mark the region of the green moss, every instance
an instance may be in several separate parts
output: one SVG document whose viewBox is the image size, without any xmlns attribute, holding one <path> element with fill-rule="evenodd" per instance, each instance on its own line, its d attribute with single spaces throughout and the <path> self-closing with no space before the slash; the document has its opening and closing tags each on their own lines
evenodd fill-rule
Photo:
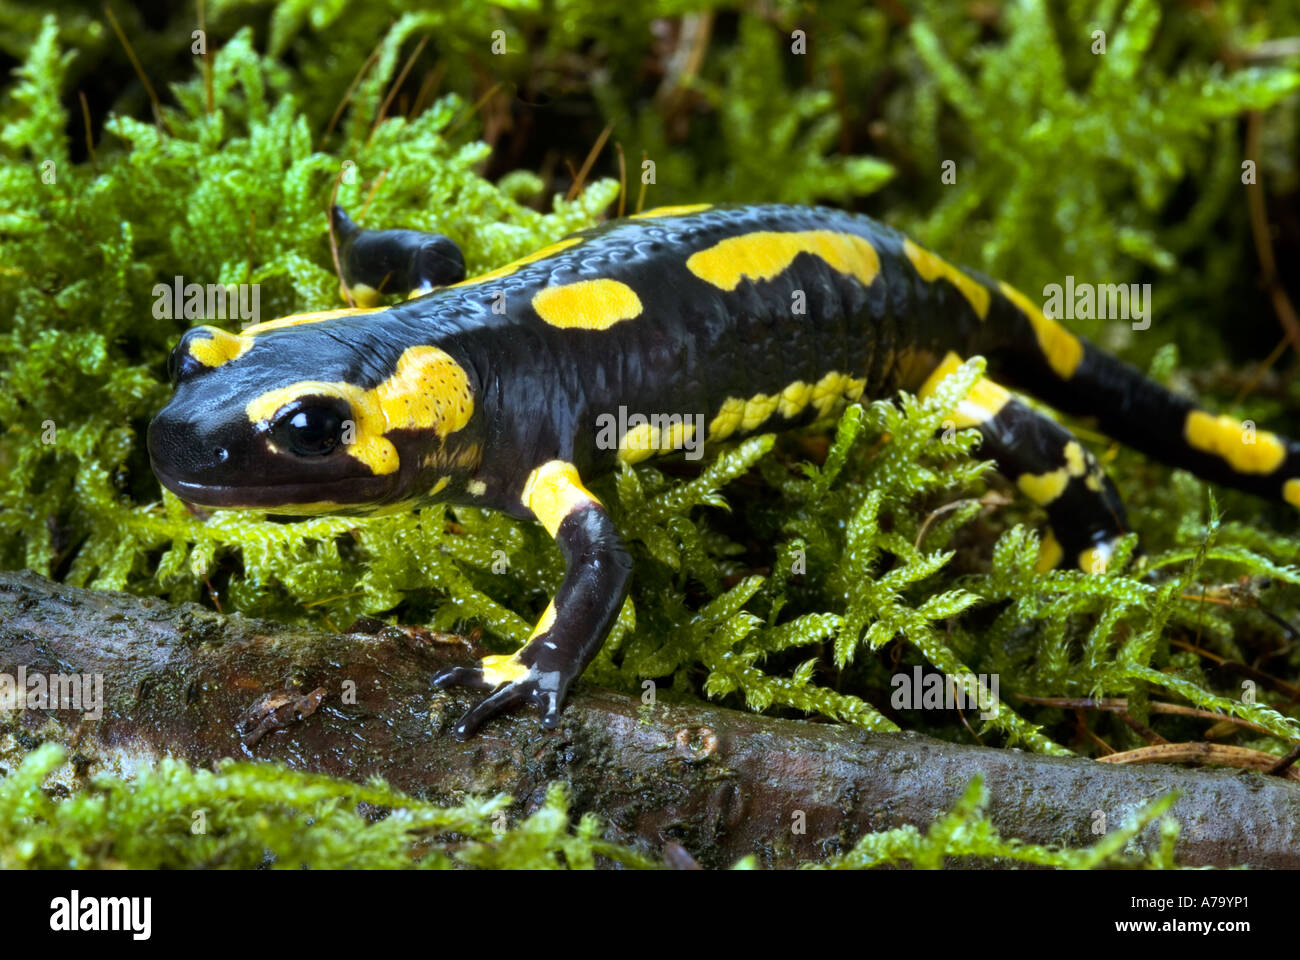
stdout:
<svg viewBox="0 0 1300 960">
<path fill-rule="evenodd" d="M 562 784 L 553 784 L 539 809 L 517 825 L 508 825 L 503 812 L 511 798 L 499 796 L 445 808 L 409 797 L 378 781 L 361 785 L 263 764 L 225 762 L 217 771 L 196 770 L 168 758 L 130 782 L 107 776 L 66 798 L 53 798 L 40 785 L 65 760 L 62 748 L 49 743 L 30 753 L 20 768 L 0 781 L 0 868 L 93 869 L 124 867 L 151 869 L 190 867 L 237 869 L 311 867 L 317 869 L 398 868 L 445 869 L 463 865 L 499 869 L 589 869 L 602 861 L 640 869 L 658 865 L 640 853 L 602 839 L 599 822 L 590 815 L 573 824 L 568 813 L 568 796 Z"/>
<path fill-rule="evenodd" d="M 867 835 L 849 853 L 809 866 L 822 869 L 861 869 L 907 863 L 918 869 L 941 869 L 951 858 L 971 858 L 960 862 L 1021 863 L 1065 869 L 1128 868 L 1167 869 L 1175 866 L 1174 849 L 1180 831 L 1176 820 L 1163 816 L 1177 799 L 1171 794 L 1146 806 L 1121 827 L 1105 835 L 1090 847 L 1073 849 L 1027 844 L 1003 838 L 985 813 L 989 795 L 981 777 L 976 777 L 953 809 L 938 819 L 923 834 L 911 825 Z M 1132 854 L 1126 847 L 1144 828 L 1159 817 L 1159 842 L 1145 857 Z"/>
</svg>

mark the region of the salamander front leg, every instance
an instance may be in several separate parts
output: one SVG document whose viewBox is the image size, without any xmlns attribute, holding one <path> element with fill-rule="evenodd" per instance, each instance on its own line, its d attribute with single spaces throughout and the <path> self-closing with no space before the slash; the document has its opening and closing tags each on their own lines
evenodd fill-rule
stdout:
<svg viewBox="0 0 1300 960">
<path fill-rule="evenodd" d="M 491 694 L 464 715 L 453 730 L 458 740 L 472 736 L 482 723 L 518 703 L 528 701 L 540 708 L 543 728 L 555 728 L 569 685 L 580 675 L 602 645 L 627 595 L 632 563 L 602 504 L 582 486 L 577 469 L 563 461 L 552 461 L 531 472 L 521 499 L 556 540 L 566 560 L 566 572 L 560 587 L 524 646 L 513 654 L 485 657 L 478 666 L 452 668 L 433 678 L 435 687 L 458 685 L 491 690 Z"/>
</svg>

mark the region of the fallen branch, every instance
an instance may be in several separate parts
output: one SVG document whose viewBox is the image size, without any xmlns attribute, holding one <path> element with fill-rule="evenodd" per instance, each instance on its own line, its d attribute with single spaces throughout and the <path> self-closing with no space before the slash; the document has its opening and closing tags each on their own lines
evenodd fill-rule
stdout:
<svg viewBox="0 0 1300 960">
<path fill-rule="evenodd" d="M 913 734 L 873 734 L 839 725 L 764 717 L 661 694 L 655 705 L 580 684 L 555 731 L 543 733 L 527 711 L 489 724 L 475 739 L 459 744 L 446 733 L 475 695 L 430 691 L 429 676 L 444 664 L 471 657 L 459 638 L 373 625 L 374 632 L 335 634 L 216 613 L 197 607 L 59 585 L 29 573 L 0 573 L 0 673 L 101 675 L 104 713 L 94 720 L 73 709 L 0 711 L 0 765 L 7 773 L 36 743 L 51 739 L 68 745 L 72 759 L 61 775 L 69 789 L 103 771 L 125 774 L 166 754 L 205 766 L 225 756 L 251 757 L 356 780 L 378 775 L 409 793 L 443 802 L 504 791 L 516 797 L 516 814 L 534 810 L 548 781 L 569 781 L 576 813 L 595 811 L 609 824 L 613 838 L 660 854 L 674 842 L 705 866 L 724 866 L 751 852 L 768 866 L 789 866 L 849 849 L 862 834 L 910 823 L 923 829 L 953 806 L 975 773 L 982 773 L 990 792 L 989 813 L 1002 835 L 1040 844 L 1089 845 L 1099 810 L 1112 830 L 1144 805 L 1174 790 L 1181 795 L 1171 812 L 1184 825 L 1176 854 L 1181 864 L 1300 868 L 1300 785 L 1258 773 L 1158 765 L 1130 766 L 952 744 Z M 1158 840 L 1154 824 L 1140 838 L 1148 848 Z"/>
<path fill-rule="evenodd" d="M 1209 763 L 1240 768 L 1257 770 L 1264 773 L 1277 773 L 1280 766 L 1280 758 L 1273 754 L 1242 747 L 1197 741 L 1196 742 L 1174 743 L 1165 742 L 1112 754 L 1099 758 L 1100 762 L 1116 764 L 1141 764 L 1179 762 L 1194 763 Z M 1289 765 L 1281 769 L 1281 774 L 1294 781 L 1300 781 L 1300 770 Z"/>
</svg>

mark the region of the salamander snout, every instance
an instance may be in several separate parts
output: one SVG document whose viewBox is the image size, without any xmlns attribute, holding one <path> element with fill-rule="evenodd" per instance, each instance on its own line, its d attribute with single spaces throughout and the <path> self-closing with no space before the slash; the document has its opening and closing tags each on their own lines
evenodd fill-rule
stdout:
<svg viewBox="0 0 1300 960">
<path fill-rule="evenodd" d="M 207 485 L 220 478 L 230 469 L 232 458 L 232 445 L 229 438 L 223 437 L 220 424 L 205 424 L 202 418 L 190 418 L 169 403 L 148 426 L 147 445 L 152 467 L 162 483 L 183 498 L 189 499 L 196 485 Z"/>
</svg>

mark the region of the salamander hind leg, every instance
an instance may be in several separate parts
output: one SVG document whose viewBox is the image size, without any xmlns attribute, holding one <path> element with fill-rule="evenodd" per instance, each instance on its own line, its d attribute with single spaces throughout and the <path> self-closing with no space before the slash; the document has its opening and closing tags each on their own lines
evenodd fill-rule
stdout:
<svg viewBox="0 0 1300 960">
<path fill-rule="evenodd" d="M 632 563 L 602 504 L 584 488 L 575 467 L 563 461 L 551 461 L 531 472 L 520 499 L 556 540 L 566 560 L 566 572 L 560 587 L 524 646 L 511 655 L 485 657 L 478 666 L 452 668 L 433 678 L 435 687 L 468 686 L 493 691 L 458 721 L 453 733 L 460 740 L 468 738 L 487 720 L 520 702 L 531 702 L 541 710 L 543 728 L 556 727 L 569 685 L 579 676 L 601 647 L 627 595 Z"/>
<path fill-rule="evenodd" d="M 977 427 L 983 440 L 976 455 L 994 460 L 999 471 L 1016 485 L 1021 492 L 1047 510 L 1052 529 L 1044 539 L 1039 568 L 1046 569 L 1064 563 L 1092 573 L 1104 573 L 1119 539 L 1129 532 L 1125 511 L 1117 490 L 1094 456 L 1064 427 L 1014 398 L 1006 389 L 983 377 L 955 410 L 953 419 L 957 428 Z M 956 370 L 962 360 L 950 352 L 933 372 L 920 391 L 923 397 L 932 393 L 941 380 Z"/>
<path fill-rule="evenodd" d="M 411 297 L 423 295 L 439 287 L 457 283 L 465 278 L 466 271 L 463 257 L 457 245 L 445 236 L 406 229 L 372 230 L 359 228 L 338 205 L 331 208 L 331 221 L 338 245 L 340 269 L 352 298 L 359 306 L 374 306 L 382 295 L 395 293 Z"/>
</svg>

